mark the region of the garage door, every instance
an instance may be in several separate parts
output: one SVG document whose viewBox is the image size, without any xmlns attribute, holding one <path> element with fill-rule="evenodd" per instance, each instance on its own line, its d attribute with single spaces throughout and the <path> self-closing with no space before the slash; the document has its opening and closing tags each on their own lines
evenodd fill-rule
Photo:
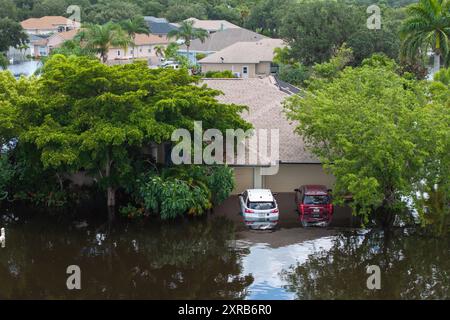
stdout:
<svg viewBox="0 0 450 320">
<path fill-rule="evenodd" d="M 273 176 L 264 176 L 265 187 L 270 189 L 274 192 L 290 192 L 302 185 L 309 184 L 316 184 L 325 185 L 330 188 L 332 188 L 335 178 L 325 173 L 321 165 L 309 164 L 281 164 L 278 174 Z"/>
<path fill-rule="evenodd" d="M 253 168 L 234 168 L 236 182 L 236 186 L 234 192 L 233 190 L 233 194 L 239 194 L 245 191 L 245 190 L 253 188 Z"/>
</svg>

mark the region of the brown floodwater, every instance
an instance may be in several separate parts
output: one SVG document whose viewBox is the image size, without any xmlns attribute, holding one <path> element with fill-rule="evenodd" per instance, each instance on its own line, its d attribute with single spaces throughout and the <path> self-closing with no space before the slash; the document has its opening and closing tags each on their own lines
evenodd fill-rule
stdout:
<svg viewBox="0 0 450 320">
<path fill-rule="evenodd" d="M 421 236 L 411 231 L 399 230 L 388 236 L 378 231 L 347 229 L 308 229 L 296 228 L 257 233 L 243 230 L 241 226 L 223 216 L 167 222 L 151 220 L 143 222 L 111 221 L 106 214 L 95 219 L 68 217 L 62 214 L 46 215 L 28 212 L 19 216 L 11 211 L 0 217 L 0 227 L 6 228 L 6 247 L 0 249 L 0 299 L 450 299 L 450 239 L 437 239 Z M 368 290 L 366 284 L 368 276 L 365 269 L 370 265 L 378 265 L 381 271 L 381 290 Z M 81 290 L 67 290 L 66 281 L 69 276 L 66 272 L 69 265 L 78 265 L 81 271 Z"/>
</svg>

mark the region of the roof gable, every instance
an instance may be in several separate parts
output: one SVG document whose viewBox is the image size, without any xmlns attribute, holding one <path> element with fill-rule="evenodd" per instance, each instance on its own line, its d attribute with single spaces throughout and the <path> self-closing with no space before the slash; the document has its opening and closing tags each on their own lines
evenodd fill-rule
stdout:
<svg viewBox="0 0 450 320">
<path fill-rule="evenodd" d="M 284 41 L 280 39 L 273 39 L 268 38 L 253 42 L 238 42 L 199 61 L 200 64 L 214 63 L 212 64 L 221 63 L 256 63 L 273 61 L 275 48 L 280 47 L 284 47 L 285 45 Z"/>
<path fill-rule="evenodd" d="M 212 52 L 216 52 L 224 49 L 238 42 L 254 42 L 268 38 L 255 32 L 242 28 L 238 29 L 234 28 L 211 33 L 207 39 L 203 42 L 198 39 L 193 40 L 191 43 L 190 50 L 193 51 Z M 185 50 L 188 48 L 184 45 L 180 47 L 181 50 Z"/>
</svg>

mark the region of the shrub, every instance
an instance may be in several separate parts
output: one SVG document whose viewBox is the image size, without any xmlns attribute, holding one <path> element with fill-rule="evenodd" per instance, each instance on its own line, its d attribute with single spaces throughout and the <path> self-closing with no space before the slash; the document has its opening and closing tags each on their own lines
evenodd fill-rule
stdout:
<svg viewBox="0 0 450 320">
<path fill-rule="evenodd" d="M 236 76 L 230 71 L 228 70 L 224 70 L 226 71 L 210 71 L 206 72 L 205 77 L 206 78 L 236 78 Z"/>
</svg>

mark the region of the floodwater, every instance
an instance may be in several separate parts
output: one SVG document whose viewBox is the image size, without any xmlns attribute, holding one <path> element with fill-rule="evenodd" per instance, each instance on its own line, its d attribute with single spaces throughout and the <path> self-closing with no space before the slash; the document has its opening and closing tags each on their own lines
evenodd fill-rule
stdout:
<svg viewBox="0 0 450 320">
<path fill-rule="evenodd" d="M 7 70 L 11 71 L 12 74 L 17 78 L 21 76 L 22 75 L 26 76 L 30 76 L 34 74 L 42 65 L 43 64 L 39 61 L 35 60 L 31 60 L 27 61 L 24 61 L 16 64 L 12 64 L 8 66 Z"/>
<path fill-rule="evenodd" d="M 10 212 L 0 217 L 0 226 L 6 228 L 6 247 L 0 249 L 0 299 L 234 299 L 450 299 L 450 239 L 435 239 L 399 230 L 388 237 L 377 231 L 340 229 L 332 230 L 295 228 L 276 231 L 272 233 L 244 231 L 225 217 L 214 217 L 167 222 L 149 221 L 132 223 L 104 218 L 74 220 L 61 214 L 45 215 L 34 213 L 18 216 Z M 381 268 L 381 290 L 368 290 L 366 284 L 368 276 L 366 269 L 371 264 Z M 81 290 L 68 290 L 66 284 L 69 274 L 65 273 L 69 265 L 78 265 L 81 271 Z"/>
</svg>

